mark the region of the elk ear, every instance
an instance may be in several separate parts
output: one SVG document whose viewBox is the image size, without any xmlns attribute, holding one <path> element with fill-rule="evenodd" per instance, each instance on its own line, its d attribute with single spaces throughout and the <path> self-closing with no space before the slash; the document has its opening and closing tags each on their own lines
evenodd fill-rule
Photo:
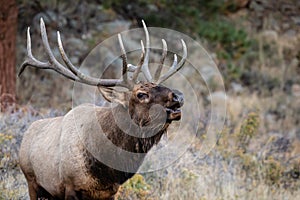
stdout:
<svg viewBox="0 0 300 200">
<path fill-rule="evenodd" d="M 124 108 L 128 107 L 128 102 L 129 98 L 128 91 L 120 91 L 113 88 L 105 87 L 98 87 L 98 89 L 102 95 L 108 102 L 113 103 L 117 103 L 123 105 Z"/>
</svg>

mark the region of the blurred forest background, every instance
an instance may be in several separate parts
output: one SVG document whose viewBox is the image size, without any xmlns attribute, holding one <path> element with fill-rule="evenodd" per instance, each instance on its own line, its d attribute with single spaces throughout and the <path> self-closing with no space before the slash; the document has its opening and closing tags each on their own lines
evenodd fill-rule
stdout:
<svg viewBox="0 0 300 200">
<path fill-rule="evenodd" d="M 60 30 L 68 54 L 75 65 L 79 66 L 89 51 L 99 43 L 112 35 L 122 31 L 141 26 L 141 19 L 145 20 L 148 26 L 169 28 L 185 33 L 201 43 L 215 61 L 223 77 L 227 96 L 227 118 L 222 134 L 215 148 L 204 158 L 198 158 L 197 153 L 201 146 L 201 141 L 205 136 L 206 122 L 199 122 L 202 132 L 183 157 L 173 165 L 160 171 L 135 176 L 124 184 L 116 199 L 199 199 L 203 200 L 216 199 L 300 199 L 300 46 L 300 0 L 203 0 L 177 1 L 137 0 L 133 1 L 125 0 L 75 0 L 71 2 L 56 0 L 17 0 L 18 14 L 16 44 L 16 72 L 24 60 L 26 53 L 26 28 L 31 27 L 33 54 L 38 58 L 44 58 L 39 31 L 39 20 L 42 16 L 45 21 L 51 46 L 56 47 L 56 30 Z M 0 199 L 28 199 L 26 182 L 18 166 L 18 151 L 23 134 L 30 124 L 37 119 L 62 115 L 71 109 L 72 91 L 73 83 L 50 71 L 30 68 L 16 81 L 16 101 L 11 107 L 0 113 Z M 209 111 L 209 104 L 204 102 L 204 106 Z M 204 91 L 203 98 L 208 95 Z"/>
</svg>

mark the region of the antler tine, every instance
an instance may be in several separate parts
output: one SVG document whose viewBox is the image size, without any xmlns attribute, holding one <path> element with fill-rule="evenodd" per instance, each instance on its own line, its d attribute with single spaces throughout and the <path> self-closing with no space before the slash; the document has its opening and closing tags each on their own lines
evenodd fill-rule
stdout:
<svg viewBox="0 0 300 200">
<path fill-rule="evenodd" d="M 40 22 L 41 34 L 43 45 L 46 51 L 49 61 L 45 62 L 42 62 L 38 60 L 32 55 L 31 46 L 30 28 L 27 29 L 27 57 L 25 61 L 21 66 L 18 76 L 20 76 L 25 69 L 29 65 L 41 69 L 51 69 L 64 76 L 72 80 L 76 81 L 90 85 L 97 86 L 112 87 L 117 85 L 129 88 L 130 86 L 126 84 L 121 80 L 115 79 L 99 79 L 88 76 L 80 72 L 71 62 L 67 56 L 64 50 L 59 32 L 57 32 L 57 38 L 59 50 L 63 60 L 67 67 L 67 68 L 63 65 L 58 62 L 54 56 L 52 52 L 48 41 L 47 34 L 44 22 L 42 18 L 41 18 Z"/>
<path fill-rule="evenodd" d="M 67 66 L 69 70 L 70 69 L 73 73 L 73 74 L 78 75 L 80 75 L 80 71 L 72 64 L 65 52 L 63 47 L 60 35 L 60 33 L 61 32 L 57 31 L 57 41 L 59 49 L 60 54 L 63 60 Z"/>
<path fill-rule="evenodd" d="M 142 39 L 141 42 L 141 46 L 142 50 L 140 62 L 138 64 L 135 71 L 134 72 L 132 79 L 133 82 L 135 83 L 140 72 L 143 64 L 144 62 L 145 54 L 145 50 L 144 45 Z"/>
<path fill-rule="evenodd" d="M 52 69 L 50 62 L 42 62 L 38 60 L 32 55 L 31 44 L 30 27 L 28 27 L 27 30 L 27 57 L 25 61 L 22 64 L 19 71 L 18 76 L 22 76 L 21 75 L 28 65 L 29 66 L 33 66 L 37 68 L 44 69 Z M 72 79 L 73 80 L 78 80 L 78 78 L 71 73 L 65 72 L 67 73 L 63 74 L 59 71 L 57 69 L 53 69 L 54 70 L 68 78 Z"/>
<path fill-rule="evenodd" d="M 46 51 L 46 53 L 49 59 L 48 64 L 49 62 L 49 69 L 53 69 L 54 70 L 60 74 L 68 78 L 70 78 L 73 80 L 78 80 L 78 78 L 71 72 L 58 62 L 55 58 L 52 52 L 48 41 L 47 34 L 44 22 L 42 18 L 41 17 L 40 22 L 41 34 L 43 45 Z M 32 66 L 39 67 L 35 65 L 34 65 Z"/>
<path fill-rule="evenodd" d="M 34 59 L 32 55 L 31 46 L 30 28 L 29 26 L 27 29 L 27 58 L 22 64 L 20 69 L 18 73 L 18 77 L 20 77 L 23 72 L 28 65 L 29 61 L 29 59 L 33 60 Z"/>
<path fill-rule="evenodd" d="M 174 71 L 176 68 L 178 61 L 177 63 L 178 58 L 177 60 L 177 56 L 178 55 L 174 54 L 174 58 L 172 66 L 170 67 L 170 71 Z"/>
<path fill-rule="evenodd" d="M 152 82 L 152 77 L 150 73 L 148 65 L 149 63 L 150 43 L 149 34 L 146 25 L 144 21 L 142 21 L 144 30 L 146 37 L 146 49 L 144 46 L 143 41 L 141 41 L 142 52 L 140 61 L 137 66 L 132 65 L 127 63 L 127 58 L 121 35 L 119 33 L 118 37 L 121 49 L 122 55 L 121 55 L 123 62 L 122 75 L 122 79 L 100 79 L 91 77 L 80 72 L 78 68 L 73 65 L 64 50 L 61 38 L 59 32 L 57 32 L 57 40 L 60 54 L 66 66 L 66 67 L 57 61 L 52 52 L 48 41 L 47 34 L 44 22 L 41 17 L 40 24 L 42 42 L 49 60 L 46 62 L 42 62 L 38 60 L 32 55 L 31 44 L 30 28 L 28 26 L 27 33 L 27 57 L 23 64 L 22 64 L 18 74 L 19 77 L 27 66 L 32 66 L 39 69 L 51 69 L 64 76 L 74 81 L 77 81 L 88 85 L 108 87 L 119 86 L 125 87 L 131 90 L 135 83 L 140 72 L 142 72 L 147 80 L 147 81 Z M 163 64 L 167 54 L 167 45 L 165 41 L 166 40 L 162 40 L 163 46 L 163 50 L 162 55 L 159 66 L 155 73 L 155 80 L 158 84 L 166 80 L 175 73 L 182 68 L 186 60 L 187 56 L 187 48 L 185 42 L 181 40 L 183 48 L 183 55 L 181 60 L 177 65 L 177 54 L 174 55 L 174 60 L 172 66 L 168 72 L 160 78 L 160 75 L 162 70 Z M 133 76 L 131 80 L 128 80 L 128 71 L 133 72 Z"/>
<path fill-rule="evenodd" d="M 123 63 L 122 74 L 122 76 L 124 83 L 127 83 L 128 81 L 127 73 L 128 75 L 127 70 L 127 58 L 125 50 L 122 39 L 121 34 L 118 34 L 118 38 L 121 50 L 122 55 L 121 53 L 121 55 Z"/>
<path fill-rule="evenodd" d="M 174 61 L 171 67 L 167 73 L 161 77 L 160 78 L 157 82 L 159 84 L 165 81 L 166 80 L 182 68 L 186 60 L 187 56 L 187 47 L 184 41 L 184 40 L 181 39 L 181 41 L 183 48 L 183 53 L 182 58 L 178 64 L 177 63 L 177 57 L 175 53 L 174 56 Z M 176 63 L 175 61 L 176 59 Z"/>
<path fill-rule="evenodd" d="M 155 73 L 154 80 L 156 82 L 157 82 L 159 78 L 163 67 L 164 61 L 166 57 L 167 53 L 167 45 L 165 40 L 163 39 L 162 38 L 163 48 L 162 56 L 161 58 L 160 63 Z"/>
<path fill-rule="evenodd" d="M 60 35 L 59 31 L 57 31 L 57 40 L 60 53 L 61 56 L 68 69 L 72 71 L 79 79 L 78 81 L 84 83 L 91 85 L 100 86 L 98 85 L 107 86 L 113 86 L 119 84 L 121 84 L 120 83 L 113 79 L 99 79 L 88 76 L 79 71 L 79 69 L 73 65 L 68 57 L 65 52 L 63 46 Z M 115 82 L 117 83 L 114 83 Z"/>
<path fill-rule="evenodd" d="M 22 76 L 21 75 L 25 69 L 29 64 L 29 63 L 34 60 L 38 61 L 33 57 L 31 49 L 31 42 L 30 31 L 30 27 L 28 27 L 27 30 L 27 57 L 26 59 L 22 64 L 18 73 L 18 76 Z M 44 63 L 38 63 L 41 65 L 46 64 Z"/>
<path fill-rule="evenodd" d="M 144 63 L 143 63 L 141 71 L 142 71 L 144 75 L 147 80 L 147 81 L 152 82 L 152 77 L 150 73 L 148 65 L 149 63 L 150 44 L 149 33 L 146 25 L 143 19 L 142 22 L 146 38 L 146 42 L 145 55 Z"/>
</svg>

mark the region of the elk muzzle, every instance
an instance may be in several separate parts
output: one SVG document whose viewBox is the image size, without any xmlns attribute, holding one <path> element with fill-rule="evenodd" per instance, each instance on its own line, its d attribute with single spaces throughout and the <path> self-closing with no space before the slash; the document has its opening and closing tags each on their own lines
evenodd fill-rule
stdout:
<svg viewBox="0 0 300 200">
<path fill-rule="evenodd" d="M 181 109 L 179 109 L 183 106 L 184 102 L 184 98 L 183 94 L 179 91 L 177 90 L 173 90 L 172 97 L 173 95 L 171 106 L 170 106 L 166 108 L 167 116 L 167 121 L 169 122 L 173 121 L 177 121 L 181 119 Z"/>
</svg>

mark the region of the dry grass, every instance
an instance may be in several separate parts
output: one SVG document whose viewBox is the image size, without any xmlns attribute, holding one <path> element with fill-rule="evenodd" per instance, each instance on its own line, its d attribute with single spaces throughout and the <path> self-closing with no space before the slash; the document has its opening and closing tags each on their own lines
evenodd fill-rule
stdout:
<svg viewBox="0 0 300 200">
<path fill-rule="evenodd" d="M 18 163 L 18 154 L 23 134 L 32 122 L 38 119 L 60 115 L 62 113 L 52 110 L 44 110 L 38 111 L 29 106 L 22 107 L 16 107 L 9 110 L 5 113 L 0 113 L 0 199 L 6 200 L 9 199 L 19 200 L 24 199 L 28 199 L 28 195 L 27 186 L 25 178 L 21 172 Z"/>
</svg>

